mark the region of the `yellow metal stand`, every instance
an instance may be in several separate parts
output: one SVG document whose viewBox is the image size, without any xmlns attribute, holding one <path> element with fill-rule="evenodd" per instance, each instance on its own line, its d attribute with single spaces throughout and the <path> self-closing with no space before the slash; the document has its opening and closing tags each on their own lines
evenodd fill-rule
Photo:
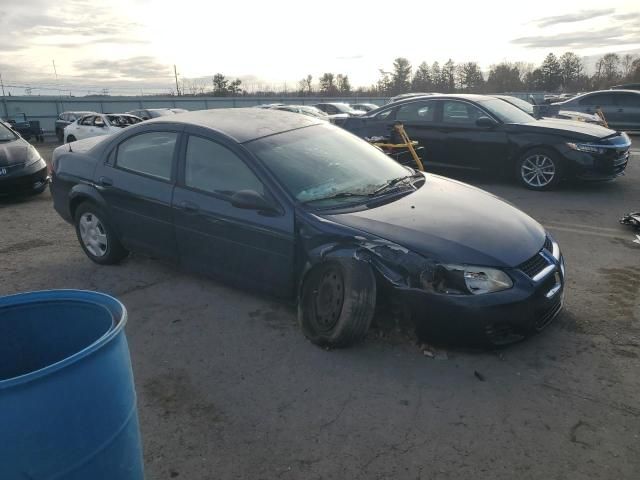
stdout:
<svg viewBox="0 0 640 480">
<path fill-rule="evenodd" d="M 599 108 L 596 109 L 596 114 L 600 117 L 603 122 L 605 127 L 609 129 L 608 124 L 604 115 L 603 111 Z"/>
<path fill-rule="evenodd" d="M 393 126 L 400 136 L 403 142 L 399 144 L 381 143 L 374 143 L 372 144 L 381 148 L 407 148 L 420 171 L 424 171 L 424 166 L 414 147 L 418 145 L 418 141 L 411 141 L 408 136 L 402 124 L 397 124 Z"/>
</svg>

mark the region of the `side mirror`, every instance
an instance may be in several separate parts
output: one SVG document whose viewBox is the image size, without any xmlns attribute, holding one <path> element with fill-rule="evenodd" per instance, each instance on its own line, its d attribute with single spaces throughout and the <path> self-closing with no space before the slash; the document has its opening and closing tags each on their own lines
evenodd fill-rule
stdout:
<svg viewBox="0 0 640 480">
<path fill-rule="evenodd" d="M 491 118 L 484 116 L 480 117 L 476 120 L 476 126 L 487 129 L 494 128 L 497 124 L 497 122 Z"/>
<path fill-rule="evenodd" d="M 276 210 L 275 206 L 257 192 L 253 190 L 241 190 L 234 193 L 231 197 L 231 205 L 237 208 L 252 210 L 272 212 Z"/>
</svg>

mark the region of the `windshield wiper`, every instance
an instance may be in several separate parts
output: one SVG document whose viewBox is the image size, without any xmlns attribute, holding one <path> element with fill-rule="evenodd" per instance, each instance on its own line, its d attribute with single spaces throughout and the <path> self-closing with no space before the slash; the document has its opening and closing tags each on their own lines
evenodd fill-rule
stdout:
<svg viewBox="0 0 640 480">
<path fill-rule="evenodd" d="M 344 191 L 329 196 L 316 198 L 305 201 L 302 203 L 306 204 L 314 202 L 328 200 L 344 198 L 355 197 L 368 197 L 370 194 L 357 193 L 353 192 Z"/>
<path fill-rule="evenodd" d="M 374 196 L 389 190 L 397 185 L 410 179 L 419 178 L 423 177 L 419 172 L 415 172 L 415 173 L 401 177 L 395 178 L 390 180 L 386 182 L 371 193 L 370 196 Z"/>
</svg>

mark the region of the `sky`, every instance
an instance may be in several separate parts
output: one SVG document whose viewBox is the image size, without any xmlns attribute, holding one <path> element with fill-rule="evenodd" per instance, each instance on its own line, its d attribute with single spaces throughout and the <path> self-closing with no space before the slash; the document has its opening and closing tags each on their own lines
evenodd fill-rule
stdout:
<svg viewBox="0 0 640 480">
<path fill-rule="evenodd" d="M 640 2 L 623 0 L 537 0 L 526 7 L 524 2 L 491 0 L 458 2 L 327 0 L 311 2 L 288 0 L 236 1 L 162 0 L 0 0 L 0 73 L 7 89 L 19 94 L 27 85 L 43 87 L 33 94 L 56 94 L 55 89 L 97 93 L 106 88 L 111 93 L 168 93 L 175 85 L 172 65 L 176 64 L 179 77 L 208 83 L 215 72 L 242 79 L 248 89 L 286 83 L 293 90 L 300 79 L 310 73 L 316 79 L 324 72 L 347 73 L 353 86 L 370 86 L 379 78 L 379 69 L 391 70 L 394 57 L 407 57 L 415 67 L 422 61 L 477 61 L 484 70 L 501 61 L 541 62 L 549 51 L 559 55 L 570 49 L 581 56 L 595 56 L 610 52 L 640 51 Z"/>
</svg>

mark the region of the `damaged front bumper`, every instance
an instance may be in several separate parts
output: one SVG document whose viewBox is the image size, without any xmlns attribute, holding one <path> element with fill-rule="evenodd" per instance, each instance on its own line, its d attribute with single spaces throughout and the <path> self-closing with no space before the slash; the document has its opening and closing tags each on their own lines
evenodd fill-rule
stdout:
<svg viewBox="0 0 640 480">
<path fill-rule="evenodd" d="M 420 339 L 472 344 L 481 343 L 495 345 L 505 345 L 519 341 L 532 334 L 541 331 L 554 320 L 562 309 L 564 292 L 564 274 L 562 261 L 541 279 L 535 282 L 519 271 L 514 269 L 508 273 L 514 280 L 514 287 L 504 291 L 480 295 L 444 295 L 413 288 L 394 288 L 394 293 L 399 301 L 409 307 Z"/>
</svg>

